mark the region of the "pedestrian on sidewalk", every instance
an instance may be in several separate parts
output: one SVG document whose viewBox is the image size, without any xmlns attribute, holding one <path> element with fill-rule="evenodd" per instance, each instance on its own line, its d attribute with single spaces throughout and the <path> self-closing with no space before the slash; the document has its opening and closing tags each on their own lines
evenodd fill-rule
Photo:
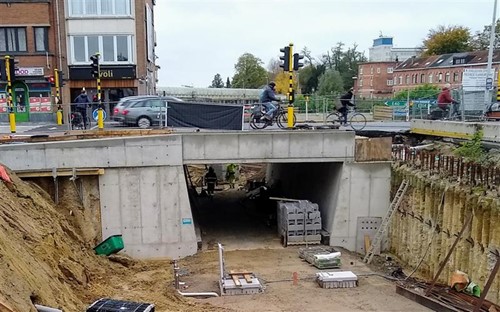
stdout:
<svg viewBox="0 0 500 312">
<path fill-rule="evenodd" d="M 91 102 L 86 92 L 85 88 L 82 88 L 80 95 L 77 96 L 74 101 L 75 105 L 75 111 L 81 114 L 82 118 L 83 118 L 84 128 L 87 129 L 87 109 L 91 106 Z"/>
</svg>

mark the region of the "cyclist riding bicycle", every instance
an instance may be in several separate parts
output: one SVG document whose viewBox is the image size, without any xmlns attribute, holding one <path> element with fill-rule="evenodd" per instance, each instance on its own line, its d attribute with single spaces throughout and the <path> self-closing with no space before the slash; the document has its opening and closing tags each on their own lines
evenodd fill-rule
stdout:
<svg viewBox="0 0 500 312">
<path fill-rule="evenodd" d="M 459 102 L 452 98 L 450 88 L 451 86 L 448 82 L 442 89 L 442 90 L 438 96 L 437 103 L 438 107 L 444 112 L 448 112 L 449 109 L 450 111 L 450 116 L 454 116 L 454 115 L 458 114 L 458 107 Z"/>
<path fill-rule="evenodd" d="M 351 101 L 353 97 L 353 88 L 350 88 L 347 93 L 346 93 L 340 97 L 340 102 L 341 106 L 337 108 L 337 110 L 342 116 L 342 120 L 340 121 L 344 124 L 347 124 L 348 106 L 355 106 Z"/>
<path fill-rule="evenodd" d="M 271 81 L 263 90 L 260 95 L 260 103 L 266 108 L 266 112 L 261 118 L 261 120 L 266 120 L 270 122 L 273 119 L 275 111 L 277 110 L 277 107 L 272 103 L 273 101 L 277 102 L 281 101 L 276 97 L 275 92 L 275 86 L 276 86 L 275 82 Z"/>
</svg>

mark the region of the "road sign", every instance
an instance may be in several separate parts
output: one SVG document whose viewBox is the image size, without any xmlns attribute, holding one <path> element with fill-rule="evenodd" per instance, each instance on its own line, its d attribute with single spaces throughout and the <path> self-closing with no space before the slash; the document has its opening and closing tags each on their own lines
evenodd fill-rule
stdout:
<svg viewBox="0 0 500 312">
<path fill-rule="evenodd" d="M 95 122 L 96 121 L 98 120 L 98 109 L 94 109 L 92 113 L 92 116 Z M 106 120 L 107 116 L 107 114 L 105 110 L 103 108 L 103 120 Z"/>
<path fill-rule="evenodd" d="M 486 89 L 488 90 L 492 90 L 493 88 L 493 79 L 491 78 L 486 78 Z"/>
<path fill-rule="evenodd" d="M 472 69 L 468 68 L 464 69 L 462 83 L 464 90 L 469 91 L 484 91 L 487 84 L 487 79 L 491 79 L 491 84 L 493 84 L 494 72 L 496 72 L 492 69 L 488 77 L 488 71 L 486 68 L 482 68 Z"/>
</svg>

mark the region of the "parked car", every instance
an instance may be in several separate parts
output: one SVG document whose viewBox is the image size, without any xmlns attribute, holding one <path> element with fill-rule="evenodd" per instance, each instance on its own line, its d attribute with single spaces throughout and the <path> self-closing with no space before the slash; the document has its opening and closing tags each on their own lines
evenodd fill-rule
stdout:
<svg viewBox="0 0 500 312">
<path fill-rule="evenodd" d="M 184 102 L 180 99 L 175 97 L 167 96 L 163 97 L 155 96 L 131 101 L 128 106 L 125 107 L 121 113 L 124 118 L 123 123 L 127 125 L 136 125 L 141 128 L 148 128 L 154 125 L 160 125 L 160 120 L 164 122 L 166 104 L 171 101 L 178 102 Z"/>
<path fill-rule="evenodd" d="M 124 121 L 124 117 L 122 114 L 123 110 L 133 102 L 139 100 L 147 98 L 157 98 L 157 96 L 153 95 L 140 95 L 138 96 L 130 96 L 120 99 L 116 106 L 115 107 L 114 106 L 112 119 L 115 121 L 122 122 Z"/>
</svg>

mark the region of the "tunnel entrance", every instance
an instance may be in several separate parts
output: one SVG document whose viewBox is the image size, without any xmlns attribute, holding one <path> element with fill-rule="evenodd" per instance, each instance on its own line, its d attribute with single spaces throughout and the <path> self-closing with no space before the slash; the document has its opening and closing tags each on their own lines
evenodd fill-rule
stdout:
<svg viewBox="0 0 500 312">
<path fill-rule="evenodd" d="M 322 232 L 326 238 L 330 235 L 328 230 L 332 223 L 342 170 L 342 163 L 277 163 L 273 164 L 237 164 L 236 179 L 233 189 L 227 179 L 227 164 L 201 165 L 190 165 L 185 167 L 185 171 L 190 200 L 196 231 L 199 249 L 204 250 L 215 249 L 219 241 L 229 250 L 236 249 L 282 248 L 283 239 L 280 235 L 277 222 L 277 198 L 308 200 L 319 205 L 322 218 Z M 213 167 L 217 177 L 217 184 L 212 195 L 208 189 L 206 175 L 210 167 Z M 324 243 L 328 244 L 328 239 L 324 239 Z"/>
</svg>

